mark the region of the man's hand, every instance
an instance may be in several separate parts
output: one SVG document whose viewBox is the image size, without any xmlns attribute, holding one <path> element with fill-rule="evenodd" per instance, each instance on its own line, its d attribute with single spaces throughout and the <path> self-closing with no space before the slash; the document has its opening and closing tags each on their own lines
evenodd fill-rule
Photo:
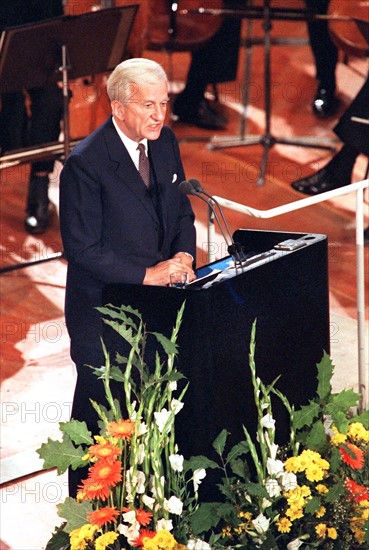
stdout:
<svg viewBox="0 0 369 550">
<path fill-rule="evenodd" d="M 172 259 L 166 260 L 146 269 L 146 273 L 143 282 L 144 285 L 151 285 L 164 286 L 170 284 L 170 275 L 174 273 L 187 273 L 189 281 L 192 281 L 196 279 L 192 266 L 193 259 L 189 256 L 183 253 L 177 253 Z"/>
</svg>

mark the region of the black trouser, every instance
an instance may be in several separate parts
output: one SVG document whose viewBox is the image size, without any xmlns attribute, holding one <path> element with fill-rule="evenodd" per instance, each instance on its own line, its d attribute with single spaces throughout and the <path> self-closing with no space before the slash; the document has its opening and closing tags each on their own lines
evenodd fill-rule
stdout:
<svg viewBox="0 0 369 550">
<path fill-rule="evenodd" d="M 331 92 L 335 90 L 336 84 L 335 71 L 338 58 L 338 52 L 337 48 L 333 42 L 330 35 L 327 21 L 308 21 L 308 30 L 311 49 L 314 57 L 316 69 L 316 78 L 319 82 L 319 86 Z M 329 0 L 305 0 L 307 10 L 311 13 L 326 15 L 328 10 Z"/>
</svg>

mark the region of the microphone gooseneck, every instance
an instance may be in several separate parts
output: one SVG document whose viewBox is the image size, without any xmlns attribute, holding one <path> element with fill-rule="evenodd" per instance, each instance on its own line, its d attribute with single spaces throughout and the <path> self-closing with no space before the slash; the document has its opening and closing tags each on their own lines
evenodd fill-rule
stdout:
<svg viewBox="0 0 369 550">
<path fill-rule="evenodd" d="M 193 179 L 185 180 L 179 184 L 179 190 L 182 194 L 196 196 L 205 202 L 210 208 L 213 213 L 223 237 L 228 249 L 228 252 L 232 257 L 235 263 L 240 265 L 245 258 L 240 244 L 235 242 L 231 233 L 222 208 L 216 199 L 207 193 L 202 187 L 200 183 L 197 179 L 191 178 Z M 214 205 L 216 205 L 220 213 L 223 223 L 222 225 Z M 225 225 L 226 231 L 224 231 L 223 224 Z M 201 196 L 205 194 L 205 197 Z"/>
</svg>

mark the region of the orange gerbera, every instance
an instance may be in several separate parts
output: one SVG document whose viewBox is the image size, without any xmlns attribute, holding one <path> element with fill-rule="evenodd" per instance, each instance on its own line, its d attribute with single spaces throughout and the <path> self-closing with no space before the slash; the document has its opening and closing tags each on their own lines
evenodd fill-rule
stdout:
<svg viewBox="0 0 369 550">
<path fill-rule="evenodd" d="M 141 529 L 139 537 L 130 542 L 131 546 L 136 547 L 141 547 L 141 549 L 144 545 L 144 539 L 147 538 L 151 539 L 155 537 L 156 533 L 156 532 L 145 529 Z"/>
<path fill-rule="evenodd" d="M 353 480 L 351 478 L 347 478 L 345 482 L 345 486 L 349 493 L 350 493 L 352 500 L 353 500 L 358 503 L 363 502 L 361 501 L 369 500 L 369 488 L 358 484 Z"/>
<path fill-rule="evenodd" d="M 132 420 L 128 419 L 126 420 L 122 419 L 116 422 L 110 422 L 107 427 L 108 434 L 121 439 L 127 438 L 128 440 L 135 432 L 135 424 Z"/>
<path fill-rule="evenodd" d="M 92 482 L 99 483 L 104 483 L 108 487 L 113 487 L 122 480 L 121 470 L 122 468 L 120 461 L 111 461 L 101 460 L 96 463 L 90 467 L 89 472 L 89 478 Z"/>
<path fill-rule="evenodd" d="M 92 459 L 101 459 L 109 461 L 110 460 L 115 460 L 121 454 L 121 450 L 118 447 L 107 441 L 105 442 L 94 445 L 89 448 L 89 454 Z"/>
<path fill-rule="evenodd" d="M 77 500 L 93 500 L 98 499 L 104 501 L 109 497 L 109 487 L 103 482 L 95 481 L 91 479 L 87 479 L 82 481 L 82 486 L 80 486 L 77 495 Z"/>
<path fill-rule="evenodd" d="M 364 456 L 362 450 L 355 445 L 350 443 L 344 443 L 339 449 L 341 454 L 342 460 L 352 468 L 359 470 L 363 468 L 364 464 Z"/>
<path fill-rule="evenodd" d="M 139 524 L 143 526 L 145 526 L 149 525 L 151 520 L 153 516 L 153 514 L 142 509 L 137 509 L 136 512 L 136 518 Z"/>
<path fill-rule="evenodd" d="M 100 529 L 104 525 L 110 522 L 116 522 L 116 518 L 120 513 L 115 509 L 117 508 L 105 506 L 95 511 L 89 513 L 87 517 L 89 521 L 92 525 L 97 525 Z"/>
</svg>

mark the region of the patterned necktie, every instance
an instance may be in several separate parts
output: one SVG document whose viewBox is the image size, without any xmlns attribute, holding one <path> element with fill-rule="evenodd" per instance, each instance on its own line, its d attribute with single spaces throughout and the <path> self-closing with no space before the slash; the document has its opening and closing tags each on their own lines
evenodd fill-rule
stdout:
<svg viewBox="0 0 369 550">
<path fill-rule="evenodd" d="M 145 146 L 143 143 L 139 143 L 137 148 L 139 151 L 139 172 L 147 188 L 150 184 L 150 163 L 145 151 Z"/>
</svg>

